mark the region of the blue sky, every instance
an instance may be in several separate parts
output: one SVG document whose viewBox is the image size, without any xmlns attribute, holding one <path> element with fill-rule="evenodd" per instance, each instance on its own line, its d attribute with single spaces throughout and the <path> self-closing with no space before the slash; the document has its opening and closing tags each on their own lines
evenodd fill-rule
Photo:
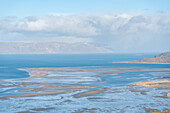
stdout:
<svg viewBox="0 0 170 113">
<path fill-rule="evenodd" d="M 50 13 L 71 13 L 75 14 L 80 13 L 95 13 L 93 14 L 99 13 L 97 14 L 104 13 L 124 12 L 130 11 L 128 12 L 140 11 L 144 11 L 157 12 L 161 11 L 168 12 L 170 11 L 170 0 L 0 0 L 0 15 L 1 17 L 8 16 L 15 16 L 19 17 L 32 16 L 41 16 L 46 15 Z"/>
<path fill-rule="evenodd" d="M 170 50 L 170 44 L 169 46 L 170 38 L 170 0 L 0 0 L 0 41 L 22 41 L 49 40 L 53 40 L 61 42 L 84 42 L 98 44 L 108 47 L 112 49 L 116 52 L 136 52 L 141 53 L 148 52 L 161 52 Z"/>
</svg>

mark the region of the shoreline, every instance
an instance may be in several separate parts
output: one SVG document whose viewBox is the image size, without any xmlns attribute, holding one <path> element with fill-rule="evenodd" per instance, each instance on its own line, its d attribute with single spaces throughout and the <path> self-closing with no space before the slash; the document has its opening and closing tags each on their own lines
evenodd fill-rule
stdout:
<svg viewBox="0 0 170 113">
<path fill-rule="evenodd" d="M 25 71 L 29 73 L 30 77 L 44 77 L 49 74 L 46 74 L 51 71 L 52 72 L 84 72 L 88 71 L 87 72 L 99 71 L 103 72 L 102 71 L 107 71 L 102 73 L 104 74 L 102 75 L 105 76 L 107 74 L 116 74 L 120 73 L 135 72 L 143 72 L 147 71 L 145 72 L 150 71 L 170 71 L 170 68 L 164 68 L 152 69 L 136 70 L 131 70 L 127 69 L 123 70 L 120 70 L 120 68 L 110 68 L 102 69 L 104 68 L 100 69 L 84 69 L 74 68 L 69 67 L 65 68 L 18 68 L 18 70 Z M 63 69 L 61 70 L 54 70 L 56 69 Z M 113 71 L 115 72 L 107 72 L 108 71 Z M 64 69 L 70 69 L 68 70 L 62 70 Z M 115 71 L 116 69 L 118 71 Z"/>
<path fill-rule="evenodd" d="M 23 95 L 18 94 L 11 96 L 6 96 L 0 97 L 0 99 L 10 98 L 21 97 L 37 96 L 46 95 L 54 95 L 58 94 L 71 93 L 75 92 L 77 94 L 71 95 L 76 98 L 78 98 L 95 95 L 101 93 L 102 93 L 107 90 L 109 90 L 109 86 L 100 84 L 100 83 L 105 82 L 99 79 L 102 77 L 111 74 L 115 74 L 133 72 L 140 72 L 155 71 L 153 72 L 160 71 L 170 71 L 170 68 L 153 69 L 137 70 L 123 69 L 122 71 L 120 68 L 116 69 L 117 68 L 96 69 L 92 69 L 72 68 L 68 67 L 66 68 L 17 68 L 20 70 L 25 71 L 29 73 L 30 77 L 22 79 L 21 83 L 15 86 L 15 87 L 21 87 L 22 89 L 18 91 L 21 92 L 29 92 L 31 93 L 29 94 L 21 94 Z M 75 75 L 74 74 L 70 76 L 66 74 L 67 75 L 60 75 L 61 72 L 62 73 L 75 73 L 73 72 L 77 72 L 81 74 L 81 72 L 97 72 L 98 74 L 91 75 L 87 75 L 87 77 L 92 77 L 87 80 L 80 78 L 84 76 L 79 76 Z M 30 82 L 31 78 L 32 80 L 39 78 L 38 79 L 50 80 L 54 79 L 59 80 L 59 81 L 53 81 L 55 82 L 47 83 L 43 84 L 41 81 L 35 82 Z M 48 76 L 49 73 L 59 73 L 60 74 L 59 75 L 52 76 Z M 69 79 L 78 80 L 77 82 L 74 82 L 66 81 L 69 80 Z M 81 84 L 95 84 L 91 86 L 86 85 L 82 86 L 81 85 Z M 138 85 L 137 83 L 133 83 L 130 85 L 125 85 L 127 86 Z M 102 88 L 96 89 L 95 88 L 103 86 L 106 88 Z M 66 80 L 64 83 L 60 82 L 60 79 L 62 80 Z M 94 90 L 89 90 L 90 88 L 94 88 Z M 26 81 L 24 80 L 29 81 L 28 83 L 23 82 Z M 166 83 L 170 83 L 169 79 Z M 92 78 L 93 78 L 92 81 L 88 81 Z M 74 85 L 77 85 L 81 87 L 77 87 Z M 62 84 L 66 85 L 67 86 L 62 86 Z M 79 92 L 81 90 L 84 92 Z M 31 92 L 34 92 L 33 95 Z M 167 95 L 170 95 L 168 92 Z M 52 84 L 54 85 L 49 85 Z M 99 85 L 94 85 L 97 84 Z M 14 87 L 14 86 L 10 86 L 13 87 Z"/>
<path fill-rule="evenodd" d="M 130 84 L 127 86 L 138 86 L 151 87 L 155 87 L 159 88 L 170 89 L 170 80 L 161 80 L 159 81 L 143 81 L 135 83 Z M 164 96 L 158 96 L 161 97 L 170 98 L 170 92 L 164 92 L 167 94 Z"/>
<path fill-rule="evenodd" d="M 111 62 L 114 63 L 129 63 L 133 64 L 131 63 L 138 64 L 170 64 L 170 63 L 164 63 L 152 62 L 136 62 L 128 61 L 124 61 L 122 62 Z"/>
</svg>

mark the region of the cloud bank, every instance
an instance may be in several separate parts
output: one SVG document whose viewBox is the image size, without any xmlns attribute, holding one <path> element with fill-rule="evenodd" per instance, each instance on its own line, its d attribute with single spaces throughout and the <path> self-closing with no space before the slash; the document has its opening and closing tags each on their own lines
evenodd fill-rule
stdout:
<svg viewBox="0 0 170 113">
<path fill-rule="evenodd" d="M 107 14 L 103 15 L 81 14 L 73 15 L 75 14 L 53 14 L 42 17 L 33 17 L 33 16 L 22 18 L 18 18 L 13 16 L 2 18 L 0 20 L 0 40 L 3 41 L 40 40 L 54 40 L 70 42 L 88 42 L 106 45 L 111 48 L 116 52 L 157 52 L 170 50 L 169 42 L 170 42 L 170 13 L 160 13 L 158 14 L 149 15 L 141 14 L 134 15 L 130 14 Z"/>
</svg>

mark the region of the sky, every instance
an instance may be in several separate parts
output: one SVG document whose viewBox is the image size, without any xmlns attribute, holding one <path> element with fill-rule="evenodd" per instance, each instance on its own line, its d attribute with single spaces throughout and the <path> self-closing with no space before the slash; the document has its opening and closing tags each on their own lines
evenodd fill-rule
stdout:
<svg viewBox="0 0 170 113">
<path fill-rule="evenodd" d="M 87 42 L 101 45 L 113 49 L 113 51 L 123 53 L 134 53 L 157 52 L 164 52 L 170 50 L 170 8 L 170 0 L 0 0 L 0 41 L 14 41 L 47 40 L 55 40 L 61 42 Z"/>
</svg>

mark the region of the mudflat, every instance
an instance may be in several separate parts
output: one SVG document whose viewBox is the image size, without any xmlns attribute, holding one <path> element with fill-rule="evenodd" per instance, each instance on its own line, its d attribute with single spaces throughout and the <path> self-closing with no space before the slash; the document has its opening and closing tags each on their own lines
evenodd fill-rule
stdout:
<svg viewBox="0 0 170 113">
<path fill-rule="evenodd" d="M 167 99 L 170 97 L 170 92 L 168 91 L 170 88 L 170 81 L 168 76 L 164 76 L 169 74 L 170 70 L 169 68 L 146 69 L 136 70 L 127 68 L 95 68 L 91 69 L 85 68 L 73 68 L 67 67 L 69 68 L 23 68 L 18 70 L 25 71 L 29 73 L 31 77 L 19 79 L 5 80 L 1 80 L 0 83 L 1 92 L 0 99 L 0 103 L 7 103 L 11 100 L 16 103 L 19 102 L 28 106 L 35 101 L 45 104 L 42 106 L 37 105 L 37 108 L 32 108 L 30 105 L 30 109 L 22 112 L 39 110 L 45 112 L 48 110 L 52 111 L 57 109 L 64 108 L 66 105 L 70 111 L 69 106 L 77 106 L 72 108 L 72 112 L 80 111 L 89 112 L 104 112 L 105 109 L 110 112 L 115 111 L 119 112 L 123 110 L 127 111 L 133 108 L 137 112 L 141 110 L 146 111 L 146 108 L 145 106 L 149 106 L 147 110 L 154 109 L 161 103 L 160 109 L 162 110 L 157 109 L 154 111 L 162 111 L 169 108 Z M 154 78 L 153 76 L 157 77 L 153 80 L 149 80 Z M 150 101 L 146 100 L 146 98 L 150 98 Z M 155 103 L 155 107 L 153 107 L 153 102 Z M 89 105 L 90 102 L 90 108 L 85 105 Z M 29 103 L 25 103 L 26 100 Z M 48 107 L 46 107 L 48 101 Z M 47 109 L 51 107 L 53 109 Z M 18 104 L 14 106 L 19 106 Z M 152 76 L 147 75 L 151 74 Z M 56 107 L 61 106 L 58 108 Z"/>
</svg>

